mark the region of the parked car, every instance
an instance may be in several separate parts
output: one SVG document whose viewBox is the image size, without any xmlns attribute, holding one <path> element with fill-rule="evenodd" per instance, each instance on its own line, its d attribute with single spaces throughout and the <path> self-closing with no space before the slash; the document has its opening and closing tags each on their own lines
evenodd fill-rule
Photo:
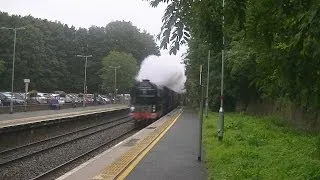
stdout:
<svg viewBox="0 0 320 180">
<path fill-rule="evenodd" d="M 90 104 L 94 102 L 93 95 L 91 94 L 87 94 L 86 93 L 85 98 L 83 97 L 83 94 L 79 94 L 78 96 L 80 100 L 81 98 L 81 102 L 83 102 L 83 98 L 84 100 L 85 99 L 85 103 L 88 104 Z"/>
<path fill-rule="evenodd" d="M 67 95 L 71 96 L 73 104 L 74 103 L 78 103 L 82 102 L 82 99 L 78 97 L 78 94 L 75 94 L 71 93 Z"/>
<path fill-rule="evenodd" d="M 25 101 L 21 99 L 16 98 L 13 93 L 13 96 L 11 96 L 11 92 L 3 92 L 5 93 L 0 93 L 5 96 L 6 96 L 7 100 L 8 98 L 10 103 L 12 97 L 13 103 L 15 105 L 23 105 Z"/>
<path fill-rule="evenodd" d="M 86 103 L 93 103 L 94 101 L 94 95 L 92 94 L 87 94 L 85 95 Z"/>
<path fill-rule="evenodd" d="M 66 93 L 63 91 L 53 91 L 54 94 L 57 94 L 63 97 L 65 97 Z"/>
<path fill-rule="evenodd" d="M 10 106 L 10 98 L 9 98 L 3 94 L 1 92 L 0 94 L 1 106 Z"/>
<path fill-rule="evenodd" d="M 23 93 L 14 93 L 14 95 L 17 99 L 24 100 L 25 100 L 25 94 Z M 10 94 L 11 94 L 11 93 L 10 92 Z"/>
<path fill-rule="evenodd" d="M 100 104 L 111 104 L 111 100 L 106 96 L 104 95 L 98 95 L 97 98 L 97 102 Z"/>
<path fill-rule="evenodd" d="M 65 103 L 72 103 L 74 101 L 74 97 L 70 94 L 66 94 L 65 99 Z"/>
<path fill-rule="evenodd" d="M 36 101 L 41 104 L 47 104 L 49 102 L 50 98 L 48 94 L 49 93 L 37 93 L 36 97 Z"/>
</svg>

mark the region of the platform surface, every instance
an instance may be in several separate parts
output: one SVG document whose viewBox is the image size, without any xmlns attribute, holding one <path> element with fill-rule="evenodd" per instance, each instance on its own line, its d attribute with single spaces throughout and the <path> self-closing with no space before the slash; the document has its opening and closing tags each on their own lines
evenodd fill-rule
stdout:
<svg viewBox="0 0 320 180">
<path fill-rule="evenodd" d="M 125 105 L 120 105 L 108 104 L 110 105 L 93 106 L 74 108 L 65 109 L 57 110 L 46 110 L 27 112 L 18 112 L 11 114 L 0 114 L 0 128 L 9 126 L 13 126 L 28 123 L 44 120 L 48 119 L 59 118 L 69 116 L 81 115 L 84 114 L 97 112 L 107 110 L 109 110 L 121 108 L 126 108 L 129 106 Z"/>
<path fill-rule="evenodd" d="M 166 134 L 153 148 L 140 162 L 126 178 L 129 180 L 142 180 L 146 179 L 159 180 L 202 180 L 207 179 L 204 163 L 198 161 L 199 133 L 199 119 L 193 111 L 188 109 L 185 109 L 179 118 Z"/>
</svg>

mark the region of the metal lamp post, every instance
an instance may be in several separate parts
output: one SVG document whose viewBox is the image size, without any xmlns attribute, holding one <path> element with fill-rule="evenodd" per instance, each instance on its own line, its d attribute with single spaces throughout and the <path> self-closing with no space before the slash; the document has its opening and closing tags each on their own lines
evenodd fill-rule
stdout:
<svg viewBox="0 0 320 180">
<path fill-rule="evenodd" d="M 198 161 L 201 161 L 202 159 L 202 132 L 203 116 L 203 104 L 204 102 L 203 97 L 204 99 L 203 91 L 202 74 L 202 65 L 200 65 L 199 78 L 199 84 L 201 93 L 200 108 L 200 116 L 199 133 L 199 148 L 198 157 Z"/>
<path fill-rule="evenodd" d="M 210 69 L 210 49 L 208 52 L 208 56 L 207 67 L 208 65 L 207 72 L 207 83 L 206 87 L 207 85 L 206 90 L 206 100 L 205 109 L 206 119 L 208 116 L 208 109 L 209 93 L 209 85 Z"/>
<path fill-rule="evenodd" d="M 114 80 L 114 91 L 115 89 L 114 96 L 114 101 L 116 101 L 117 92 L 116 85 L 116 80 L 117 82 L 116 76 L 117 72 L 117 68 L 120 68 L 120 66 L 109 66 L 109 68 L 113 68 L 115 73 Z"/>
<path fill-rule="evenodd" d="M 14 43 L 13 56 L 12 71 L 12 75 L 11 90 L 11 94 L 10 109 L 10 114 L 14 113 L 13 112 L 13 94 L 14 78 L 14 73 L 15 57 L 15 53 L 16 37 L 16 31 L 18 30 L 22 30 L 26 28 L 22 27 L 18 28 L 13 28 L 1 27 L 0 29 L 13 30 L 14 32 Z"/>
<path fill-rule="evenodd" d="M 85 59 L 85 64 L 84 71 L 85 69 L 84 78 L 84 88 L 83 103 L 84 108 L 85 106 L 85 96 L 87 92 L 86 81 L 86 76 L 87 62 L 87 58 L 89 58 L 93 56 L 91 55 L 76 55 L 76 57 L 86 58 Z"/>
<path fill-rule="evenodd" d="M 223 104 L 224 96 L 223 98 L 224 82 L 224 48 L 225 40 L 223 31 L 224 27 L 224 12 L 223 13 L 222 20 L 222 62 L 221 71 L 222 69 L 221 76 L 221 95 L 220 106 L 221 104 L 219 111 L 218 129 L 218 139 L 220 142 L 223 138 L 224 128 L 224 113 Z M 225 0 L 223 0 L 223 2 L 222 6 L 223 10 L 224 11 L 224 10 Z"/>
</svg>

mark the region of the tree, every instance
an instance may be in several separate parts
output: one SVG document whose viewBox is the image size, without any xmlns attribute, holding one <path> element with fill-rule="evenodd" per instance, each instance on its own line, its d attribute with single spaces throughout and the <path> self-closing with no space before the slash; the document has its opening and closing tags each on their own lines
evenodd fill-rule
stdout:
<svg viewBox="0 0 320 180">
<path fill-rule="evenodd" d="M 88 60 L 87 73 L 87 84 L 89 93 L 95 93 L 101 91 L 102 80 L 99 74 L 102 65 L 101 60 L 113 50 L 131 54 L 140 64 L 144 58 L 150 55 L 159 55 L 159 49 L 156 45 L 152 36 L 146 32 L 142 32 L 130 22 L 120 21 L 112 22 L 104 27 L 93 26 L 88 29 L 82 28 L 76 29 L 60 22 L 54 22 L 33 17 L 29 15 L 24 17 L 14 15 L 10 16 L 6 13 L 0 12 L 0 27 L 25 27 L 25 30 L 17 32 L 15 71 L 14 91 L 24 91 L 24 85 L 22 79 L 27 78 L 31 80 L 30 89 L 35 89 L 41 92 L 51 92 L 57 90 L 62 90 L 75 93 L 82 92 L 83 88 L 84 72 L 84 61 L 80 58 L 75 58 L 77 54 L 87 55 L 90 54 L 94 56 Z M 13 32 L 5 30 L 0 30 L 0 57 L 5 63 L 6 67 L 1 74 L 0 83 L 2 90 L 7 91 L 10 89 L 12 66 Z"/>
<path fill-rule="evenodd" d="M 131 55 L 126 53 L 122 52 L 111 51 L 109 55 L 103 58 L 102 63 L 102 67 L 100 71 L 100 76 L 102 80 L 102 87 L 105 92 L 114 92 L 114 85 L 115 81 L 114 76 L 115 78 L 115 72 L 113 67 L 118 67 L 116 77 L 117 75 L 116 84 L 116 89 L 117 87 L 119 93 L 128 93 L 130 89 L 135 81 L 135 78 L 137 74 L 138 68 L 136 59 Z"/>
<path fill-rule="evenodd" d="M 116 21 L 108 24 L 105 28 L 106 40 L 111 46 L 107 47 L 112 51 L 117 51 L 126 52 L 130 54 L 136 59 L 139 66 L 140 66 L 142 61 L 149 55 L 160 55 L 160 52 L 154 41 L 153 36 L 145 32 L 141 33 L 137 27 L 133 26 L 131 22 L 121 21 Z"/>
<path fill-rule="evenodd" d="M 217 79 L 221 73 L 220 67 L 221 63 L 221 50 L 224 49 L 226 53 L 225 80 L 226 95 L 230 96 L 237 101 L 250 101 L 257 98 L 262 99 L 268 98 L 273 99 L 286 98 L 310 111 L 317 112 L 320 108 L 319 78 L 320 54 L 320 0 L 285 0 L 281 1 L 267 0 L 226 0 L 226 8 L 222 9 L 222 0 L 193 1 L 195 0 L 150 0 L 151 6 L 156 6 L 160 3 L 167 3 L 168 5 L 163 17 L 163 24 L 159 36 L 161 40 L 161 48 L 167 48 L 170 44 L 170 53 L 176 53 L 180 45 L 188 41 L 189 49 L 187 60 L 187 74 L 190 87 L 189 92 L 197 92 L 196 87 L 191 85 L 195 84 L 197 76 L 199 63 L 204 64 L 206 70 L 206 63 L 202 63 L 207 56 L 202 52 L 203 48 L 212 51 L 212 72 L 215 76 L 210 79 L 211 90 L 221 85 Z M 225 46 L 222 48 L 222 31 L 225 39 Z M 222 14 L 225 18 L 224 28 L 222 28 Z M 218 92 L 212 91 L 215 97 Z"/>
</svg>

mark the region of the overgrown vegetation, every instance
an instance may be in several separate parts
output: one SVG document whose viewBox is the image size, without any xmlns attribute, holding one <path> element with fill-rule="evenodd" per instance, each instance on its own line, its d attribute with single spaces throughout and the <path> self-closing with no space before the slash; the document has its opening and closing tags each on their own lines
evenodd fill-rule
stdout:
<svg viewBox="0 0 320 180">
<path fill-rule="evenodd" d="M 163 20 L 162 32 L 158 35 L 162 39 L 161 47 L 170 49 L 171 53 L 176 53 L 180 45 L 188 42 L 189 50 L 186 58 L 187 80 L 187 92 L 193 101 L 199 100 L 198 91 L 199 64 L 203 64 L 206 71 L 208 50 L 211 50 L 210 74 L 210 108 L 216 110 L 219 102 L 219 97 L 221 66 L 221 50 L 225 49 L 225 102 L 226 108 L 232 109 L 236 102 L 240 101 L 245 105 L 255 100 L 285 98 L 309 112 L 315 112 L 320 110 L 320 70 L 320 0 L 225 0 L 225 8 L 222 7 L 222 0 L 149 0 L 152 6 L 156 6 L 160 3 L 168 4 Z M 225 39 L 225 46 L 222 45 L 223 35 Z M 223 27 L 222 16 L 226 17 Z"/>
<path fill-rule="evenodd" d="M 210 113 L 208 118 L 204 120 L 204 136 L 203 140 L 206 158 L 206 165 L 208 169 L 208 179 L 320 179 L 320 134 L 314 134 L 303 132 L 299 132 L 291 128 L 283 121 L 276 117 L 258 117 L 234 113 L 227 113 L 225 116 L 225 132 L 223 142 L 217 141 L 217 127 L 218 113 Z"/>
</svg>

